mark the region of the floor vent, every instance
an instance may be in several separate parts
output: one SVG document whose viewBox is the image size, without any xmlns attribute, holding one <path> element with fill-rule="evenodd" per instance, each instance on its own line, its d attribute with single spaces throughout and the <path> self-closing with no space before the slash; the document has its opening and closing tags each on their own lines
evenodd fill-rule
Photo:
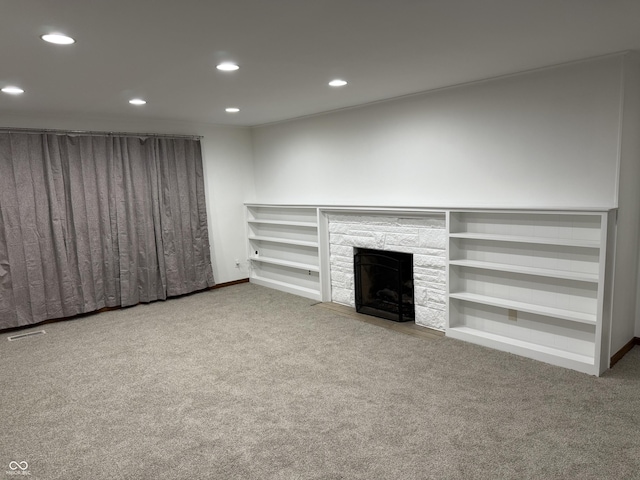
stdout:
<svg viewBox="0 0 640 480">
<path fill-rule="evenodd" d="M 11 336 L 10 335 L 7 339 L 10 341 L 18 340 L 24 338 L 39 335 L 47 333 L 43 330 L 39 330 L 41 331 L 36 331 L 19 334 Z"/>
</svg>

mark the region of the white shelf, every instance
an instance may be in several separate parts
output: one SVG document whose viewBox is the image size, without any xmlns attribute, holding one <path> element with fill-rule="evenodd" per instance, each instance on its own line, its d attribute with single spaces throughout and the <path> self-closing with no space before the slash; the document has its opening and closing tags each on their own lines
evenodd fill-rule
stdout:
<svg viewBox="0 0 640 480">
<path fill-rule="evenodd" d="M 549 361 L 551 357 L 559 360 L 548 362 L 562 366 L 567 366 L 565 361 L 575 362 L 583 365 L 588 368 L 575 368 L 586 373 L 593 373 L 594 363 L 594 358 L 592 357 L 533 343 L 479 330 L 464 326 L 451 327 L 446 334 L 451 337 L 514 353 L 544 361 Z"/>
<path fill-rule="evenodd" d="M 320 301 L 321 299 L 321 295 L 319 289 L 313 289 L 277 280 L 265 278 L 258 276 L 252 276 L 249 282 L 289 293 Z"/>
<path fill-rule="evenodd" d="M 319 266 L 315 265 L 298 262 L 265 257 L 250 257 L 250 260 L 258 262 L 267 263 L 283 266 L 306 271 L 319 272 Z"/>
<path fill-rule="evenodd" d="M 594 283 L 598 283 L 600 277 L 596 274 L 558 270 L 536 267 L 532 267 L 498 263 L 464 259 L 462 260 L 450 260 L 448 264 L 468 268 L 483 269 L 540 276 L 580 281 Z"/>
<path fill-rule="evenodd" d="M 450 238 L 454 238 L 478 240 L 484 240 L 500 242 L 505 242 L 526 243 L 579 247 L 596 248 L 600 248 L 600 242 L 596 240 L 576 239 L 552 238 L 527 236 L 504 235 L 477 233 L 449 233 Z"/>
<path fill-rule="evenodd" d="M 317 229 L 317 224 L 314 222 L 292 221 L 271 220 L 255 219 L 251 219 L 247 221 L 250 224 L 257 224 L 276 225 L 287 226 L 304 227 L 313 228 Z"/>
<path fill-rule="evenodd" d="M 298 240 L 287 238 L 272 237 L 258 236 L 249 236 L 248 239 L 252 241 L 259 241 L 284 244 L 295 245 L 316 248 L 318 247 L 318 241 L 314 242 L 308 241 Z"/>
<path fill-rule="evenodd" d="M 448 295 L 447 335 L 464 340 L 598 376 L 608 366 L 609 348 L 603 340 L 603 301 L 607 224 L 607 214 L 595 211 L 578 213 L 567 211 L 469 210 L 450 212 L 448 218 L 449 230 L 447 284 Z M 509 310 L 523 312 L 522 316 L 513 323 Z"/>
<path fill-rule="evenodd" d="M 260 285 L 316 300 L 321 300 L 321 278 L 320 265 L 318 212 L 315 207 L 302 207 L 271 205 L 246 205 L 246 216 L 248 256 L 251 263 L 250 281 Z"/>
<path fill-rule="evenodd" d="M 576 322 L 595 325 L 598 317 L 594 314 L 556 308 L 510 300 L 467 292 L 458 292 L 456 293 L 450 293 L 450 298 L 476 303 L 482 304 L 525 312 Z"/>
</svg>

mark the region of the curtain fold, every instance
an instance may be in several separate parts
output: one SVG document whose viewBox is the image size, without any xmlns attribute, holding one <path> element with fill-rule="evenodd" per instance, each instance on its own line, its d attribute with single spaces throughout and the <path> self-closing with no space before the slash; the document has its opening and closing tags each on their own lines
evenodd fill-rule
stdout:
<svg viewBox="0 0 640 480">
<path fill-rule="evenodd" d="M 147 137 L 69 135 L 17 133 L 0 133 L 0 329 L 36 323 L 44 320 L 75 315 L 110 306 L 128 306 L 192 292 L 214 285 L 210 257 L 200 140 Z"/>
</svg>

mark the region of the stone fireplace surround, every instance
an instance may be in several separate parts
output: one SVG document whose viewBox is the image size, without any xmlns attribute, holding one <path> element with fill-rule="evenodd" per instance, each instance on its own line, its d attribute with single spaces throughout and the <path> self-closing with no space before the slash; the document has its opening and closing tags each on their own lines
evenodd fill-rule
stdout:
<svg viewBox="0 0 640 480">
<path fill-rule="evenodd" d="M 443 331 L 445 327 L 446 313 L 446 228 L 445 215 L 441 213 L 428 213 L 417 216 L 409 216 L 385 214 L 370 214 L 332 213 L 328 215 L 330 277 L 331 285 L 331 301 L 337 303 L 355 307 L 354 268 L 354 247 L 410 253 L 413 254 L 415 319 L 416 324 Z"/>
</svg>

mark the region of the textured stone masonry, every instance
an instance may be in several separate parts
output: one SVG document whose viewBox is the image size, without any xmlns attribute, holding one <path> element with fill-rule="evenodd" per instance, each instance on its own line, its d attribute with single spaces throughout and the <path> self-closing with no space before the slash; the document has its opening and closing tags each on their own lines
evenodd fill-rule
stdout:
<svg viewBox="0 0 640 480">
<path fill-rule="evenodd" d="M 337 214 L 329 216 L 329 226 L 331 293 L 332 301 L 355 307 L 353 252 L 354 247 L 375 249 L 408 253 L 413 254 L 414 268 L 414 296 L 416 319 L 417 324 L 444 331 L 446 310 L 446 249 L 445 217 L 441 214 L 433 214 L 420 217 L 398 217 L 387 215 L 364 215 Z"/>
</svg>

